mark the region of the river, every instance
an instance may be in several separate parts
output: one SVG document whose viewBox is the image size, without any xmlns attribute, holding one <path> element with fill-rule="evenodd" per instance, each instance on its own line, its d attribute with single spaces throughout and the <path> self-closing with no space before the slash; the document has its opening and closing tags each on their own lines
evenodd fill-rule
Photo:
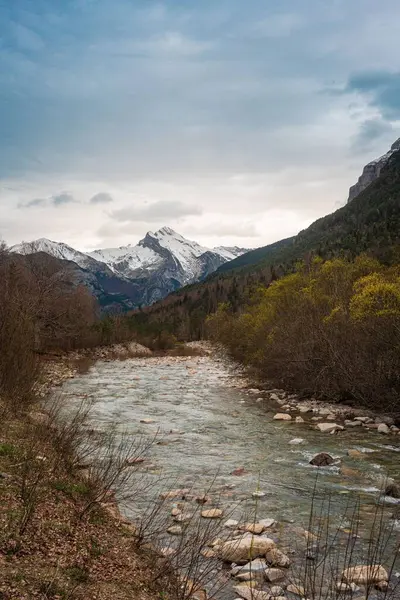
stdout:
<svg viewBox="0 0 400 600">
<path fill-rule="evenodd" d="M 209 357 L 159 357 L 155 358 L 136 358 L 123 361 L 99 361 L 86 373 L 68 381 L 62 386 L 62 393 L 69 404 L 79 403 L 84 396 L 93 401 L 89 427 L 102 431 L 112 424 L 138 438 L 155 440 L 149 449 L 145 461 L 136 468 L 137 475 L 151 482 L 137 501 L 125 504 L 122 510 L 132 518 L 137 518 L 159 494 L 172 488 L 189 488 L 199 494 L 209 491 L 215 502 L 231 518 L 256 510 L 258 519 L 272 518 L 281 523 L 292 523 L 307 528 L 310 512 L 310 501 L 315 485 L 318 494 L 329 492 L 332 496 L 331 511 L 339 518 L 353 493 L 361 497 L 361 512 L 366 518 L 373 512 L 378 493 L 387 477 L 400 481 L 400 436 L 385 436 L 361 427 L 349 429 L 334 435 L 317 432 L 309 414 L 304 424 L 272 420 L 278 408 L 266 392 L 254 393 L 236 386 L 238 373 L 235 365 L 226 360 Z M 317 469 L 308 463 L 317 452 L 329 452 L 336 460 L 333 465 Z M 362 460 L 351 459 L 347 453 L 350 448 L 362 451 Z M 289 443 L 295 438 L 303 439 L 301 443 Z M 388 517 L 394 506 L 388 506 Z"/>
</svg>

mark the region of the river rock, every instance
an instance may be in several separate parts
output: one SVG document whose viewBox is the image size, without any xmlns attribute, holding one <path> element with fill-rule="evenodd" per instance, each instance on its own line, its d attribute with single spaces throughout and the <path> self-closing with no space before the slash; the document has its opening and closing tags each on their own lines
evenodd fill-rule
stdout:
<svg viewBox="0 0 400 600">
<path fill-rule="evenodd" d="M 240 526 L 240 529 L 245 531 L 256 535 L 260 535 L 264 530 L 264 526 L 262 524 L 258 523 L 247 523 L 242 526 Z"/>
<path fill-rule="evenodd" d="M 252 497 L 257 498 L 261 498 L 266 496 L 266 492 L 260 491 L 256 491 L 252 493 Z"/>
<path fill-rule="evenodd" d="M 204 518 L 209 518 L 211 519 L 220 518 L 223 516 L 223 512 L 221 509 L 216 508 L 212 509 L 203 510 L 200 515 Z"/>
<path fill-rule="evenodd" d="M 263 573 L 267 567 L 266 559 L 262 558 L 257 558 L 250 561 L 242 566 L 238 567 L 236 567 L 237 571 L 237 573 L 249 572 L 256 573 L 256 572 Z"/>
<path fill-rule="evenodd" d="M 171 499 L 181 497 L 179 498 L 184 498 L 190 491 L 190 490 L 186 488 L 184 489 L 179 489 L 171 490 L 167 492 L 164 492 L 159 496 L 163 499 Z"/>
<path fill-rule="evenodd" d="M 162 547 L 160 550 L 161 555 L 165 557 L 171 557 L 175 555 L 176 554 L 176 550 L 170 547 Z"/>
<path fill-rule="evenodd" d="M 239 586 L 234 586 L 234 590 L 239 596 L 245 600 L 270 600 L 270 596 L 269 592 L 258 590 L 251 589 L 247 586 L 243 586 L 237 585 Z"/>
<path fill-rule="evenodd" d="M 289 445 L 298 445 L 304 443 L 305 440 L 302 438 L 293 438 L 290 442 L 289 440 Z"/>
<path fill-rule="evenodd" d="M 300 406 L 298 409 L 299 412 L 303 414 L 309 413 L 312 412 L 312 408 L 309 406 Z"/>
<path fill-rule="evenodd" d="M 323 466 L 327 466 L 331 465 L 334 461 L 334 458 L 330 455 L 327 453 L 323 452 L 316 455 L 311 459 L 309 464 L 320 467 Z"/>
<path fill-rule="evenodd" d="M 350 457 L 354 459 L 360 459 L 365 458 L 365 454 L 356 449 L 350 449 L 347 451 L 347 455 Z"/>
<path fill-rule="evenodd" d="M 182 527 L 178 525 L 174 526 L 172 526 L 167 529 L 167 533 L 171 534 L 172 535 L 181 535 L 182 533 Z"/>
<path fill-rule="evenodd" d="M 266 518 L 268 519 L 263 519 L 259 520 L 259 523 L 263 525 L 264 529 L 270 528 L 271 527 L 275 524 L 275 520 L 271 518 Z"/>
<path fill-rule="evenodd" d="M 228 562 L 233 562 L 237 563 L 242 562 L 246 562 L 256 557 L 263 556 L 270 550 L 275 547 L 275 543 L 272 539 L 265 537 L 257 537 L 250 535 L 248 536 L 243 536 L 238 539 L 225 542 L 221 547 L 219 551 L 219 555 L 222 560 Z"/>
<path fill-rule="evenodd" d="M 330 423 L 324 422 L 322 423 L 317 423 L 316 428 L 320 431 L 324 433 L 330 433 L 345 429 L 341 426 L 335 423 Z"/>
<path fill-rule="evenodd" d="M 203 505 L 211 502 L 211 497 L 207 495 L 203 495 L 201 496 L 196 496 L 195 498 L 195 502 L 198 504 Z"/>
<path fill-rule="evenodd" d="M 292 416 L 286 413 L 278 413 L 272 418 L 275 420 L 288 421 L 292 420 Z"/>
<path fill-rule="evenodd" d="M 151 424 L 155 422 L 155 420 L 150 418 L 145 418 L 140 420 L 140 423 L 145 424 Z"/>
<path fill-rule="evenodd" d="M 381 581 L 388 581 L 388 574 L 385 568 L 380 565 L 359 565 L 345 569 L 342 574 L 342 580 L 348 583 L 353 583 L 362 585 L 378 583 Z"/>
<path fill-rule="evenodd" d="M 271 596 L 274 597 L 284 596 L 284 591 L 282 587 L 278 586 L 272 586 L 269 591 L 270 591 Z"/>
<path fill-rule="evenodd" d="M 399 499 L 400 497 L 400 486 L 394 483 L 391 483 L 386 486 L 384 494 L 387 496 L 397 499 Z"/>
<path fill-rule="evenodd" d="M 381 581 L 377 583 L 374 585 L 375 589 L 382 592 L 386 592 L 388 589 L 388 582 L 386 581 Z"/>
<path fill-rule="evenodd" d="M 275 582 L 283 580 L 286 576 L 285 572 L 280 569 L 276 568 L 266 568 L 264 572 L 266 580 L 271 583 L 275 583 Z"/>
<path fill-rule="evenodd" d="M 304 587 L 302 585 L 294 583 L 292 583 L 287 586 L 286 591 L 295 595 L 305 598 L 306 595 Z"/>
<path fill-rule="evenodd" d="M 275 547 L 267 551 L 265 555 L 267 561 L 271 567 L 286 568 L 290 566 L 290 558 L 277 548 Z"/>
<path fill-rule="evenodd" d="M 390 429 L 388 425 L 385 423 L 380 423 L 377 428 L 378 433 L 384 434 L 388 434 L 390 433 Z"/>
<path fill-rule="evenodd" d="M 348 584 L 349 583 L 338 582 L 336 586 L 336 591 L 340 593 L 353 593 L 358 592 L 360 588 L 354 583 Z"/>
<path fill-rule="evenodd" d="M 352 427 L 362 426 L 362 422 L 354 420 L 345 420 L 344 423 L 345 426 Z"/>
<path fill-rule="evenodd" d="M 174 521 L 182 523 L 187 522 L 191 520 L 193 516 L 193 513 L 180 513 L 174 517 Z"/>
<path fill-rule="evenodd" d="M 306 421 L 300 416 L 296 416 L 295 421 L 295 423 L 300 424 L 304 423 Z"/>
<path fill-rule="evenodd" d="M 216 554 L 214 550 L 210 548 L 203 548 L 201 551 L 201 555 L 205 558 L 209 559 L 217 557 L 216 556 Z"/>
<path fill-rule="evenodd" d="M 238 525 L 238 521 L 233 519 L 229 519 L 224 523 L 224 527 L 231 529 L 233 528 L 233 529 L 237 527 Z"/>
</svg>

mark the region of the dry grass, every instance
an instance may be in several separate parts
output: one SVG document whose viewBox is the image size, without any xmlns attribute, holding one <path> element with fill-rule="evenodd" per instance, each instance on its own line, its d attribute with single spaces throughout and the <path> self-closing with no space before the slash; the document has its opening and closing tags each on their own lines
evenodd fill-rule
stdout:
<svg viewBox="0 0 400 600">
<path fill-rule="evenodd" d="M 84 472 L 60 455 L 60 435 L 49 436 L 49 424 L 34 424 L 25 417 L 10 417 L 3 427 L 0 442 L 0 554 L 1 572 L 0 597 L 5 600 L 56 599 L 86 600 L 92 598 L 98 600 L 137 598 L 159 598 L 161 593 L 169 590 L 171 578 L 163 577 L 153 583 L 157 557 L 154 552 L 139 550 L 135 532 L 118 514 L 114 517 L 108 510 L 105 497 L 102 507 L 97 501 L 98 487 L 94 488 Z"/>
</svg>

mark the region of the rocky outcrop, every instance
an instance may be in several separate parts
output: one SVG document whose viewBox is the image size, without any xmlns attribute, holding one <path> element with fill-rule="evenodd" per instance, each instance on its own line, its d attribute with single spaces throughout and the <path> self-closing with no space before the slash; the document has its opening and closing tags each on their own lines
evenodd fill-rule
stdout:
<svg viewBox="0 0 400 600">
<path fill-rule="evenodd" d="M 400 149 L 400 138 L 393 143 L 390 150 L 384 155 L 377 159 L 372 161 L 365 166 L 362 173 L 357 182 L 357 183 L 350 187 L 348 201 L 349 203 L 355 198 L 374 181 L 378 178 L 382 169 L 388 162 L 391 156 Z"/>
</svg>

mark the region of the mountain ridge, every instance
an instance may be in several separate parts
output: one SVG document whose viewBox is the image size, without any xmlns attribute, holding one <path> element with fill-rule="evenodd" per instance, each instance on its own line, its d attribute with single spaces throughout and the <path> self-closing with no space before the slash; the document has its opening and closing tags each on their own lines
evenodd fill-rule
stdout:
<svg viewBox="0 0 400 600">
<path fill-rule="evenodd" d="M 195 242 L 187 239 L 169 227 L 164 227 L 154 232 L 149 231 L 136 245 L 121 246 L 117 248 L 105 248 L 83 253 L 62 242 L 56 242 L 43 237 L 32 242 L 24 242 L 10 247 L 11 252 L 24 255 L 43 252 L 58 259 L 75 263 L 77 267 L 77 277 L 80 282 L 91 281 L 89 286 L 98 298 L 109 298 L 110 293 L 118 296 L 123 288 L 122 311 L 153 303 L 185 285 L 202 280 L 224 263 L 244 253 L 246 249 L 235 247 L 206 248 Z"/>
</svg>

